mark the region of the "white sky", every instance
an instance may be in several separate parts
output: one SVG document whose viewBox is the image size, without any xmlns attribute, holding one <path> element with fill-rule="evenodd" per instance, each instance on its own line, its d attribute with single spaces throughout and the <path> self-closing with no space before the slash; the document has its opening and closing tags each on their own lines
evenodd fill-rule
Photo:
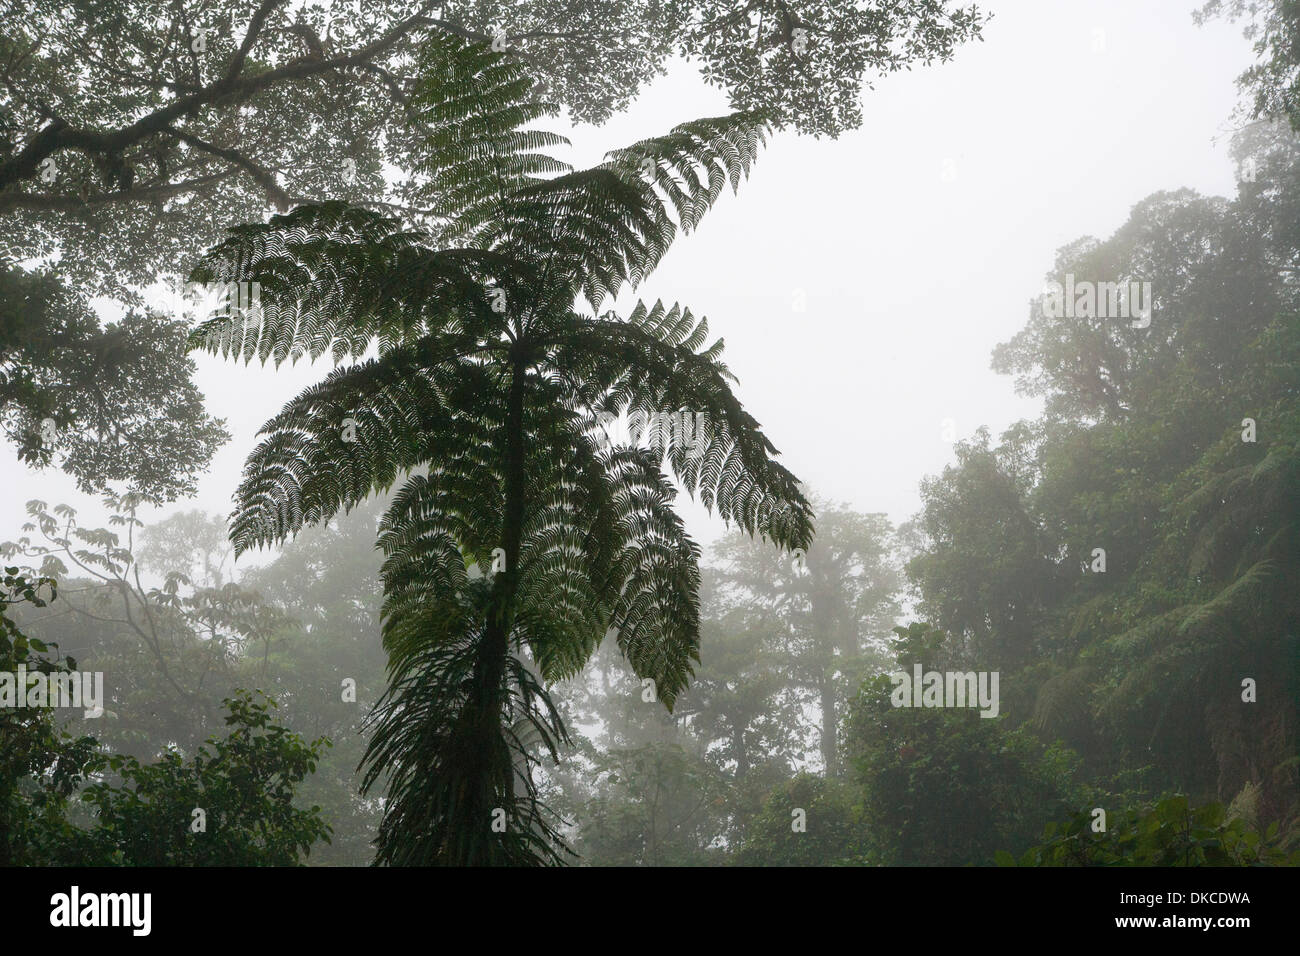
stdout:
<svg viewBox="0 0 1300 956">
<path fill-rule="evenodd" d="M 821 495 L 904 521 L 919 507 L 918 482 L 953 459 L 951 444 L 941 439 L 942 422 L 952 418 L 959 439 L 986 423 L 995 435 L 1016 419 L 1036 415 L 1037 403 L 1015 396 L 1011 380 L 989 371 L 990 350 L 1021 328 L 1058 247 L 1083 235 L 1107 236 L 1124 222 L 1131 206 L 1154 191 L 1184 187 L 1229 196 L 1235 188 L 1227 147 L 1237 75 L 1251 59 L 1237 24 L 1193 25 L 1191 0 L 988 0 L 979 5 L 995 14 L 983 42 L 960 48 L 953 62 L 887 77 L 865 96 L 863 127 L 837 141 L 777 133 L 735 198 L 726 193 L 693 235 L 682 237 L 638 295 L 686 304 L 728 342 L 725 361 L 740 380 L 737 392 L 797 475 Z M 279 370 L 243 367 L 202 356 L 197 381 L 211 414 L 226 418 L 235 439 L 219 452 L 196 497 L 164 510 L 199 508 L 225 515 L 257 428 L 303 387 L 324 377 L 329 362 Z M 680 64 L 607 125 L 569 130 L 575 148 L 564 158 L 579 167 L 600 161 L 604 151 L 664 132 L 681 121 L 729 112 L 721 92 L 705 87 L 689 64 Z M 6 444 L 0 451 L 0 470 L 10 503 L 35 498 L 77 506 L 85 523 L 98 525 L 99 507 L 59 471 L 28 472 Z M 689 529 L 703 544 L 713 540 L 723 527 L 681 496 Z M 25 516 L 17 504 L 0 516 L 0 539 L 14 538 Z M 793 309 L 801 291 L 806 309 Z"/>
</svg>

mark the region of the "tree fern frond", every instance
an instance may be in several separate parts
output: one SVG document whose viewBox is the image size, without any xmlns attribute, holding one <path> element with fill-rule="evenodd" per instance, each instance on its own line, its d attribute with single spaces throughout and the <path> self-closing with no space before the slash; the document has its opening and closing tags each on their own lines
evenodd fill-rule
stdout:
<svg viewBox="0 0 1300 956">
<path fill-rule="evenodd" d="M 237 494 L 230 534 L 239 554 L 250 547 L 275 543 L 307 524 L 327 520 L 340 508 L 351 508 L 371 494 L 389 488 L 403 471 L 417 467 L 436 455 L 470 464 L 493 439 L 491 417 L 482 398 L 490 389 L 489 375 L 481 367 L 462 360 L 480 350 L 472 337 L 429 338 L 379 358 L 334 371 L 320 384 L 304 391 L 261 429 L 264 439 L 250 455 Z M 472 391 L 478 398 L 477 415 L 465 415 L 456 402 Z M 473 470 L 471 480 L 482 484 L 488 475 L 481 469 Z"/>
<path fill-rule="evenodd" d="M 305 355 L 315 359 L 330 350 L 336 362 L 360 358 L 377 338 L 384 350 L 435 332 L 457 327 L 481 334 L 499 322 L 485 291 L 492 276 L 517 275 L 522 268 L 499 253 L 484 250 L 430 249 L 426 235 L 404 229 L 396 220 L 335 202 L 302 207 L 261 224 L 232 229 L 227 240 L 212 249 L 190 278 L 200 283 L 257 283 L 260 308 L 203 322 L 191 333 L 190 346 L 232 358 L 279 363 Z"/>
<path fill-rule="evenodd" d="M 520 128 L 534 120 L 559 113 L 554 105 L 529 100 L 533 84 L 522 64 L 481 44 L 468 44 L 448 35 L 432 36 L 420 52 L 422 82 L 411 103 L 424 132 L 424 147 L 417 171 L 428 179 L 419 192 L 428 207 L 447 221 L 439 233 L 440 239 L 487 245 L 476 238 L 483 227 L 501 220 L 501 203 L 546 176 L 569 172 L 571 167 L 539 151 L 570 143 L 565 137 L 548 132 Z"/>
<path fill-rule="evenodd" d="M 671 435 L 654 445 L 655 452 L 665 455 L 686 489 L 725 519 L 788 548 L 808 547 L 812 534 L 812 514 L 795 477 L 775 460 L 776 450 L 730 390 L 727 369 L 719 362 L 720 342 L 702 355 L 691 346 L 670 344 L 674 337 L 695 343 L 702 338 L 688 311 L 680 315 L 658 303 L 650 310 L 640 303 L 626 322 L 599 319 L 578 321 L 551 336 L 553 367 L 588 383 L 588 397 L 597 386 L 605 391 L 600 407 L 615 414 L 629 408 L 646 416 L 683 408 L 704 415 L 705 433 L 689 442 Z"/>
</svg>

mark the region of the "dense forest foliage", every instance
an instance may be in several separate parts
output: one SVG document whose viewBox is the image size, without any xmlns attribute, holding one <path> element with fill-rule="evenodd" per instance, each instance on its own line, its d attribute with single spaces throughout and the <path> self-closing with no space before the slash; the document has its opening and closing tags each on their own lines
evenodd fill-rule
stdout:
<svg viewBox="0 0 1300 956">
<path fill-rule="evenodd" d="M 64 470 L 108 510 L 107 527 L 82 522 L 80 502 L 4 501 L 28 518 L 22 536 L 2 544 L 0 673 L 110 675 L 99 712 L 0 703 L 0 863 L 21 865 L 552 864 L 607 866 L 1293 865 L 1300 861 L 1300 74 L 1295 4 L 1209 3 L 1201 16 L 1254 17 L 1259 65 L 1240 79 L 1249 101 L 1232 147 L 1240 178 L 1235 196 L 1203 196 L 1174 182 L 1139 201 L 1106 239 L 1083 236 L 1057 250 L 1043 290 L 1025 289 L 1026 323 L 990 357 L 1011 388 L 1042 400 L 1042 415 L 956 444 L 954 462 L 920 482 L 921 510 L 906 524 L 818 496 L 783 465 L 702 319 L 681 303 L 612 307 L 690 234 L 728 187 L 738 193 L 768 138 L 786 129 L 833 136 L 861 123 L 857 79 L 942 60 L 981 34 L 982 13 L 925 0 L 888 4 L 645 2 L 577 4 L 518 3 L 512 32 L 495 32 L 491 4 L 227 4 L 230 24 L 203 41 L 179 4 L 26 4 L 11 0 L 0 40 L 0 420 L 20 461 Z M 148 520 L 149 506 L 185 499 L 227 435 L 191 381 L 194 352 L 273 367 L 326 355 L 338 366 L 273 414 L 248 457 L 231 518 L 191 508 Z M 618 113 L 674 53 L 694 54 L 737 111 L 684 122 L 577 171 L 549 154 L 567 141 L 549 128 L 562 105 L 583 122 Z M 259 308 L 205 318 L 146 309 L 146 288 L 181 282 L 259 287 Z M 701 500 L 730 530 L 705 550 L 691 539 L 673 503 L 679 492 Z M 700 423 L 614 438 L 609 427 L 683 408 Z M 955 675 L 971 675 L 969 706 L 939 706 Z M 818 36 L 835 38 L 812 72 L 792 68 Z M 116 302 L 124 317 L 102 326 L 91 300 Z"/>
</svg>

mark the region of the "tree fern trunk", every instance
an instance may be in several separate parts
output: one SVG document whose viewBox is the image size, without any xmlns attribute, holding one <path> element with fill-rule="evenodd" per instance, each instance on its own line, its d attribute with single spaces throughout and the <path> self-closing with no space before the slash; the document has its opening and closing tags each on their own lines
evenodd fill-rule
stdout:
<svg viewBox="0 0 1300 956">
<path fill-rule="evenodd" d="M 502 717 L 504 672 L 509 653 L 515 598 L 518 587 L 518 564 L 521 547 L 525 508 L 524 387 L 526 370 L 522 359 L 516 358 L 509 395 L 505 431 L 504 505 L 503 509 L 502 546 L 506 556 L 506 567 L 493 580 L 493 597 L 476 663 L 474 677 L 473 736 L 479 747 L 476 764 L 480 772 L 494 778 L 474 789 L 482 795 L 492 794 L 497 804 L 475 807 L 475 815 L 481 817 L 470 824 L 486 827 L 495 808 L 506 806 L 517 798 L 513 776 L 513 755 L 500 750 L 506 746 Z"/>
</svg>

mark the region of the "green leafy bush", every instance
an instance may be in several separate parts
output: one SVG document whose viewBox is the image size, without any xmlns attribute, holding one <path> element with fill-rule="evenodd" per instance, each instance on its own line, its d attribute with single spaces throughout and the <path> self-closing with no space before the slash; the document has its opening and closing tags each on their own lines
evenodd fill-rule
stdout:
<svg viewBox="0 0 1300 956">
<path fill-rule="evenodd" d="M 1300 850 L 1289 854 L 1278 845 L 1278 823 L 1271 823 L 1264 833 L 1249 829 L 1243 819 L 1227 819 L 1223 805 L 1212 802 L 1196 809 L 1190 808 L 1186 796 L 1174 796 L 1149 807 L 1135 809 L 1112 816 L 1104 832 L 1093 832 L 1093 814 L 1084 810 L 1062 823 L 1050 823 L 1046 828 L 1043 843 L 1026 851 L 1019 860 L 1005 851 L 997 852 L 997 862 L 1004 866 L 1151 866 L 1174 867 L 1211 866 L 1279 866 L 1300 864 Z"/>
</svg>

